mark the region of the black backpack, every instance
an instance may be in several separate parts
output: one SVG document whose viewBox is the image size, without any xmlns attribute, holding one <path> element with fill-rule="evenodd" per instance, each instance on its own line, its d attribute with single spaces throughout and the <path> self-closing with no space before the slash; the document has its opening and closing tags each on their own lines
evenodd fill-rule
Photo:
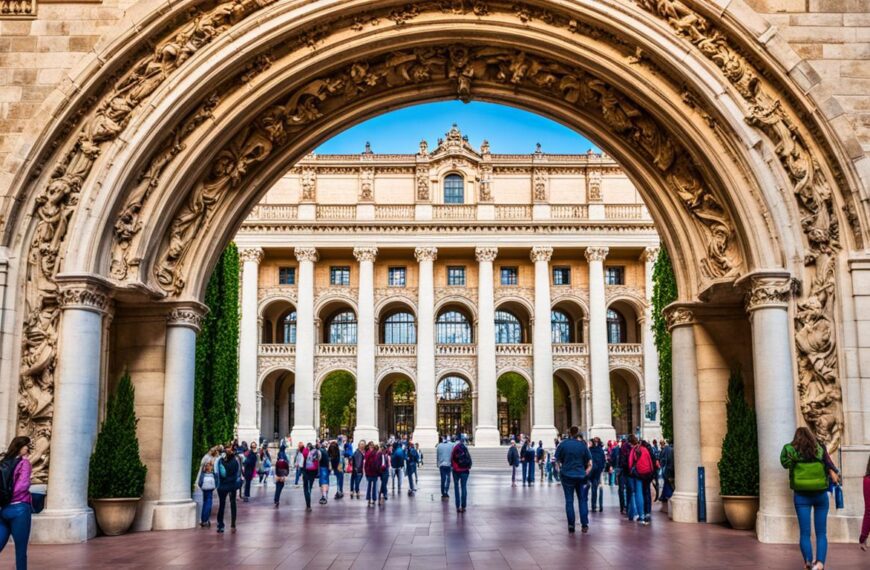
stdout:
<svg viewBox="0 0 870 570">
<path fill-rule="evenodd" d="M 20 460 L 20 456 L 13 458 L 5 458 L 0 461 L 0 507 L 8 506 L 11 502 L 13 496 L 14 472 Z"/>
<path fill-rule="evenodd" d="M 467 449 L 462 443 L 457 446 L 456 456 L 455 460 L 458 467 L 464 469 L 470 469 L 472 465 L 472 460 L 470 455 Z"/>
</svg>

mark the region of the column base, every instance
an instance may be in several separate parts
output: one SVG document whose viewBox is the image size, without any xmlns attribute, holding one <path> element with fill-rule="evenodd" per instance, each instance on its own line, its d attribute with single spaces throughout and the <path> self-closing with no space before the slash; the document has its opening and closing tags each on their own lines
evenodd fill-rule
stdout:
<svg viewBox="0 0 870 570">
<path fill-rule="evenodd" d="M 360 441 L 364 441 L 368 442 L 373 441 L 380 441 L 380 437 L 379 430 L 372 426 L 358 426 L 355 427 L 353 434 L 354 445 Z"/>
<path fill-rule="evenodd" d="M 297 447 L 299 442 L 306 443 L 316 443 L 317 439 L 317 433 L 313 426 L 294 426 L 291 431 L 292 446 Z"/>
<path fill-rule="evenodd" d="M 196 503 L 192 500 L 185 500 L 183 501 L 159 502 L 154 506 L 152 530 L 177 530 L 194 528 L 196 525 Z"/>
<path fill-rule="evenodd" d="M 260 430 L 256 427 L 239 427 L 237 431 L 239 442 L 246 442 L 250 445 L 252 441 L 259 444 L 260 434 Z"/>
<path fill-rule="evenodd" d="M 474 438 L 474 447 L 499 447 L 501 440 L 499 430 L 494 426 L 478 426 L 475 431 Z"/>
<path fill-rule="evenodd" d="M 675 492 L 668 502 L 669 517 L 675 522 L 694 523 L 698 523 L 698 502 L 696 493 L 685 493 Z"/>
<path fill-rule="evenodd" d="M 58 511 L 46 510 L 39 514 L 33 515 L 30 542 L 34 544 L 70 544 L 84 542 L 96 536 L 97 528 L 93 510 L 87 507 L 86 509 L 67 511 Z"/>
<path fill-rule="evenodd" d="M 531 439 L 536 442 L 543 442 L 544 446 L 548 447 L 556 442 L 553 441 L 558 437 L 558 432 L 554 425 L 536 425 L 532 427 L 531 434 Z"/>
<path fill-rule="evenodd" d="M 594 437 L 599 437 L 604 445 L 609 441 L 616 441 L 616 435 L 615 428 L 610 425 L 598 424 L 590 427 L 589 432 L 589 437 L 590 441 Z"/>
<path fill-rule="evenodd" d="M 758 512 L 756 522 L 756 532 L 758 540 L 763 543 L 796 543 L 799 536 L 799 530 L 796 515 L 784 515 Z"/>
<path fill-rule="evenodd" d="M 439 435 L 435 427 L 417 427 L 413 434 L 413 442 L 419 445 L 421 449 L 434 449 L 440 441 Z"/>
</svg>

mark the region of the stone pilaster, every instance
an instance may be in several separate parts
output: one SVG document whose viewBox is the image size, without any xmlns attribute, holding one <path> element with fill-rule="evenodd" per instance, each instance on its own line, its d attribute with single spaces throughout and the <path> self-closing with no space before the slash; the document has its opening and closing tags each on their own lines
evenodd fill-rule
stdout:
<svg viewBox="0 0 870 570">
<path fill-rule="evenodd" d="M 608 247 L 591 247 L 586 249 L 585 254 L 589 267 L 589 336 L 588 341 L 592 399 L 592 418 L 590 432 L 590 437 L 599 437 L 602 441 L 613 440 L 616 436 L 612 421 L 609 357 L 606 324 L 606 298 L 603 263 L 609 251 Z"/>
<path fill-rule="evenodd" d="M 246 248 L 239 251 L 240 260 L 242 264 L 241 279 L 241 308 L 239 338 L 239 376 L 238 391 L 239 413 L 237 431 L 240 441 L 258 441 L 260 434 L 259 427 L 257 423 L 256 394 L 258 384 L 257 369 L 259 330 L 258 329 L 258 277 L 259 265 L 265 252 L 260 248 Z"/>
<path fill-rule="evenodd" d="M 297 336 L 295 362 L 296 369 L 294 406 L 294 425 L 291 432 L 292 443 L 305 442 L 312 442 L 316 439 L 315 422 L 314 387 L 315 328 L 314 309 L 314 265 L 318 258 L 317 249 L 309 247 L 296 247 L 294 252 L 298 262 L 297 289 Z"/>
<path fill-rule="evenodd" d="M 355 441 L 363 440 L 368 441 L 378 439 L 378 431 L 375 421 L 375 366 L 376 332 L 374 310 L 374 287 L 373 264 L 378 252 L 377 247 L 357 247 L 352 251 L 359 265 L 358 307 L 356 397 L 356 425 L 353 436 Z"/>
<path fill-rule="evenodd" d="M 479 315 L 477 344 L 478 362 L 477 370 L 478 374 L 478 413 L 475 434 L 475 445 L 481 447 L 494 447 L 500 445 L 500 438 L 497 426 L 497 386 L 494 314 L 494 277 L 493 262 L 498 253 L 497 247 L 477 247 L 474 252 L 479 265 L 478 298 L 478 311 Z"/>
<path fill-rule="evenodd" d="M 655 419 L 651 420 L 646 417 L 646 409 L 642 410 L 642 434 L 647 440 L 658 439 L 662 438 L 661 423 L 661 407 L 660 380 L 658 370 L 658 356 L 653 334 L 652 302 L 654 265 L 659 252 L 659 247 L 646 247 L 641 257 L 645 264 L 645 293 L 646 303 L 642 322 L 644 390 L 647 404 L 655 404 Z"/>
<path fill-rule="evenodd" d="M 434 299 L 434 281 L 433 270 L 434 262 L 437 257 L 437 249 L 433 247 L 416 247 L 415 257 L 419 265 L 418 290 L 417 339 L 417 380 L 416 403 L 416 422 L 413 441 L 420 444 L 421 448 L 432 449 L 437 445 L 438 439 L 436 420 L 437 415 L 435 394 L 436 388 L 435 368 Z"/>
<path fill-rule="evenodd" d="M 531 436 L 536 441 L 552 442 L 558 434 L 554 424 L 553 376 L 553 359 L 552 350 L 550 294 L 550 273 L 549 264 L 553 251 L 553 247 L 537 246 L 531 249 L 530 257 L 535 267 L 535 316 L 536 324 L 533 330 L 533 379 L 535 396 L 534 403 L 534 423 Z"/>
</svg>

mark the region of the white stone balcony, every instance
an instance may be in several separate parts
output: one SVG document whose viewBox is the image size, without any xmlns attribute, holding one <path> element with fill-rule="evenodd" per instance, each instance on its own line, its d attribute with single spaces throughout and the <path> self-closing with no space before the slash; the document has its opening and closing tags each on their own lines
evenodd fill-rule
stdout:
<svg viewBox="0 0 870 570">
<path fill-rule="evenodd" d="M 608 345 L 608 351 L 610 355 L 638 355 L 642 354 L 642 344 L 636 343 L 617 343 Z"/>
<path fill-rule="evenodd" d="M 401 204 L 395 205 L 392 204 L 388 205 L 375 205 L 375 220 L 407 220 L 414 219 L 415 215 L 415 206 L 412 204 Z"/>
<path fill-rule="evenodd" d="M 476 205 L 458 204 L 443 204 L 433 206 L 433 219 L 438 220 L 475 220 L 477 216 L 477 209 Z"/>
<path fill-rule="evenodd" d="M 316 356 L 355 356 L 357 352 L 357 346 L 354 344 L 330 344 L 322 343 L 317 345 Z"/>
<path fill-rule="evenodd" d="M 588 346 L 584 343 L 556 343 L 552 345 L 552 354 L 555 356 L 582 356 L 588 354 Z"/>
<path fill-rule="evenodd" d="M 496 356 L 531 356 L 533 352 L 533 344 L 496 344 Z"/>
<path fill-rule="evenodd" d="M 357 211 L 356 205 L 347 205 L 328 204 L 324 205 L 317 205 L 316 210 L 316 218 L 319 220 L 352 220 L 356 219 Z"/>
<path fill-rule="evenodd" d="M 295 355 L 296 349 L 296 344 L 260 344 L 258 352 L 259 356 L 272 356 Z"/>
<path fill-rule="evenodd" d="M 585 220 L 589 218 L 589 212 L 588 205 L 584 204 L 557 204 L 551 206 L 551 218 L 561 220 Z"/>
<path fill-rule="evenodd" d="M 476 344 L 437 344 L 435 352 L 436 356 L 472 356 L 476 355 Z"/>
<path fill-rule="evenodd" d="M 405 356 L 416 356 L 416 344 L 379 344 L 377 347 L 377 356 L 382 357 Z"/>
</svg>

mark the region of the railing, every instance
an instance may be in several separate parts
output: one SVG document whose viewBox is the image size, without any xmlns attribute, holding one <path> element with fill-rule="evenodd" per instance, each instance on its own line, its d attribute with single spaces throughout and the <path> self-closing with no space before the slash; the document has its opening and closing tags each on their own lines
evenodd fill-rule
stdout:
<svg viewBox="0 0 870 570">
<path fill-rule="evenodd" d="M 551 206 L 551 219 L 572 220 L 579 220 L 588 219 L 588 205 L 580 204 L 559 204 Z"/>
<path fill-rule="evenodd" d="M 415 207 L 412 203 L 411 205 L 376 205 L 375 210 L 375 218 L 378 220 L 413 220 L 415 216 Z"/>
<path fill-rule="evenodd" d="M 532 355 L 532 344 L 496 344 L 496 355 L 499 356 L 516 356 L 514 355 L 528 356 Z"/>
<path fill-rule="evenodd" d="M 318 205 L 316 208 L 316 218 L 322 220 L 352 220 L 356 218 L 356 205 Z"/>
<path fill-rule="evenodd" d="M 258 354 L 262 356 L 289 355 L 294 355 L 296 351 L 296 344 L 260 344 Z"/>
<path fill-rule="evenodd" d="M 620 343 L 616 344 L 608 344 L 608 353 L 612 355 L 622 354 L 623 355 L 638 355 L 642 354 L 642 345 L 635 343 Z"/>
<path fill-rule="evenodd" d="M 356 344 L 317 344 L 317 356 L 356 356 Z"/>
<path fill-rule="evenodd" d="M 556 343 L 552 345 L 552 354 L 555 356 L 576 356 L 588 354 L 588 346 L 584 343 Z"/>
<path fill-rule="evenodd" d="M 437 220 L 474 220 L 476 217 L 476 205 L 454 204 L 444 204 L 442 205 L 435 205 L 433 209 L 433 218 Z"/>
<path fill-rule="evenodd" d="M 416 356 L 416 345 L 412 344 L 379 344 L 377 347 L 377 356 Z"/>
<path fill-rule="evenodd" d="M 649 216 L 642 204 L 605 204 L 605 219 L 611 220 L 649 219 Z"/>
<path fill-rule="evenodd" d="M 516 204 L 511 204 L 507 205 L 495 205 L 495 216 L 497 220 L 530 220 L 532 217 L 532 208 L 530 205 Z"/>
<path fill-rule="evenodd" d="M 254 207 L 248 216 L 248 220 L 255 221 L 291 220 L 298 218 L 298 207 L 294 205 L 276 204 L 272 205 L 268 204 L 261 204 Z"/>
<path fill-rule="evenodd" d="M 476 354 L 476 345 L 472 344 L 438 344 L 436 347 L 436 355 L 443 356 L 472 356 Z"/>
</svg>

